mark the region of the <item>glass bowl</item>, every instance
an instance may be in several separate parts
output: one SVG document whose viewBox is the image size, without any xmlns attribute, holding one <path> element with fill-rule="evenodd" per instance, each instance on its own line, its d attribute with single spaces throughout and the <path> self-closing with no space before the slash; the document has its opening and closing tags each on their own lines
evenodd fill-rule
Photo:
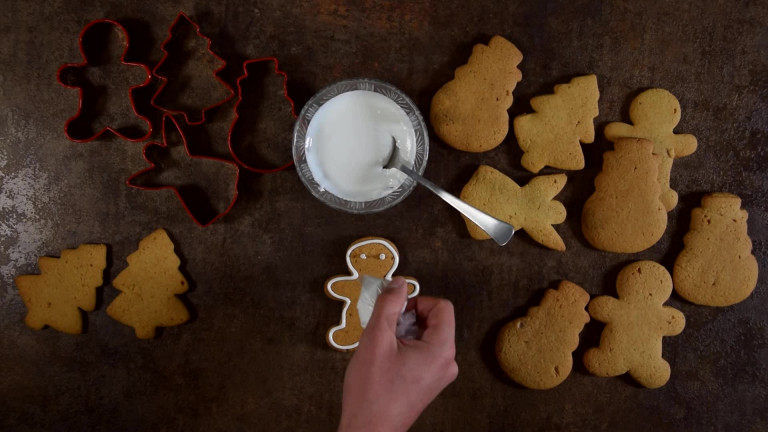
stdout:
<svg viewBox="0 0 768 432">
<path fill-rule="evenodd" d="M 359 90 L 371 91 L 385 96 L 396 103 L 405 113 L 413 126 L 415 137 L 415 157 L 412 170 L 422 175 L 427 164 L 429 141 L 426 125 L 418 109 L 411 99 L 395 87 L 385 82 L 372 79 L 350 79 L 335 83 L 323 89 L 313 96 L 302 109 L 294 126 L 292 150 L 294 160 L 299 177 L 303 183 L 315 197 L 331 207 L 352 213 L 372 213 L 389 209 L 407 197 L 417 184 L 413 179 L 407 176 L 402 184 L 384 197 L 368 201 L 351 201 L 334 195 L 321 186 L 316 180 L 307 162 L 307 132 L 311 121 L 321 106 L 335 97 L 344 93 Z"/>
</svg>

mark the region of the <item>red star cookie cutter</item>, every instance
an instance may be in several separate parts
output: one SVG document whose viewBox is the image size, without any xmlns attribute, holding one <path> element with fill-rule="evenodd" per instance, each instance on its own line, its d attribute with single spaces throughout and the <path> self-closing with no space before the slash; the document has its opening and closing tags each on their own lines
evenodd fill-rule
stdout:
<svg viewBox="0 0 768 432">
<path fill-rule="evenodd" d="M 165 113 L 176 114 L 182 115 L 186 123 L 192 125 L 198 125 L 203 124 L 206 120 L 206 112 L 212 109 L 222 105 L 231 100 L 235 94 L 230 85 L 220 78 L 218 74 L 226 67 L 226 61 L 218 55 L 210 48 L 211 40 L 200 31 L 199 25 L 195 22 L 185 12 L 179 12 L 176 18 L 169 28 L 168 33 L 168 37 L 162 42 L 161 49 L 164 54 L 160 61 L 156 64 L 151 73 L 162 82 L 150 101 L 151 105 Z M 192 110 L 180 110 L 167 107 L 159 103 L 157 99 L 167 86 L 169 79 L 159 74 L 158 70 L 166 61 L 171 54 L 166 47 L 174 38 L 178 26 L 183 19 L 185 21 L 194 28 L 196 34 L 206 42 L 206 51 L 220 63 L 220 66 L 213 71 L 213 77 L 226 91 L 228 95 L 214 104 L 200 108 L 200 121 L 191 121 L 189 115 Z"/>
<path fill-rule="evenodd" d="M 238 90 L 238 98 L 234 108 L 234 118 L 229 130 L 227 141 L 231 155 L 236 162 L 246 169 L 253 172 L 267 174 L 281 171 L 293 165 L 292 157 L 287 163 L 280 166 L 265 168 L 259 168 L 245 162 L 238 154 L 233 145 L 233 132 L 240 116 L 239 110 L 240 106 L 243 101 L 243 81 L 249 77 L 249 65 L 265 62 L 274 62 L 274 74 L 282 76 L 282 83 L 283 95 L 290 106 L 290 112 L 295 120 L 297 117 L 294 102 L 289 96 L 287 88 L 287 74 L 279 69 L 279 64 L 277 58 L 273 57 L 263 57 L 265 58 L 252 59 L 248 60 L 243 63 L 243 75 L 238 78 L 236 82 L 236 86 Z M 290 151 L 290 142 L 288 142 L 288 148 Z"/>
<path fill-rule="evenodd" d="M 152 76 L 148 67 L 139 63 L 125 61 L 125 57 L 130 45 L 129 37 L 125 28 L 116 21 L 108 19 L 99 19 L 90 22 L 81 30 L 78 41 L 79 49 L 83 59 L 82 63 L 69 63 L 61 65 L 57 72 L 57 80 L 60 85 L 69 88 L 75 88 L 79 90 L 78 108 L 77 113 L 66 121 L 64 131 L 68 139 L 75 142 L 89 142 L 100 137 L 105 133 L 109 132 L 123 139 L 134 142 L 146 140 L 152 133 L 152 124 L 148 118 L 138 113 L 133 96 L 133 90 L 144 87 L 150 84 Z M 123 65 L 143 68 L 147 78 L 142 83 L 129 88 L 128 95 L 131 107 L 135 115 L 146 123 L 148 131 L 145 135 L 133 138 L 124 134 L 117 129 L 110 126 L 104 127 L 92 135 L 84 138 L 78 138 L 72 135 L 69 130 L 70 124 L 81 116 L 83 109 L 83 86 L 68 84 L 62 79 L 62 73 L 65 69 L 74 68 L 81 69 L 91 66 L 84 47 L 87 35 L 95 25 L 112 25 L 120 32 L 124 42 L 124 47 L 119 60 Z"/>
<path fill-rule="evenodd" d="M 143 149 L 143 157 L 151 166 L 130 176 L 125 182 L 128 186 L 142 190 L 173 190 L 181 202 L 185 210 L 198 226 L 202 227 L 206 227 L 212 224 L 222 217 L 229 213 L 234 206 L 238 196 L 238 190 L 240 170 L 240 166 L 232 161 L 216 157 L 200 156 L 192 155 L 189 150 L 187 140 L 183 133 L 177 120 L 171 115 L 165 114 L 162 120 L 162 142 L 151 142 L 145 145 Z M 175 128 L 181 138 L 186 154 L 190 159 L 197 160 L 206 160 L 219 162 L 231 166 L 234 170 L 234 184 L 232 197 L 231 201 L 225 210 L 219 212 L 214 216 L 208 220 L 201 220 L 196 213 L 191 208 L 189 203 L 185 197 L 180 191 L 178 186 L 169 185 L 151 186 L 145 186 L 134 183 L 137 178 L 161 167 L 150 159 L 148 155 L 148 150 L 155 146 L 168 149 L 168 124 Z"/>
</svg>

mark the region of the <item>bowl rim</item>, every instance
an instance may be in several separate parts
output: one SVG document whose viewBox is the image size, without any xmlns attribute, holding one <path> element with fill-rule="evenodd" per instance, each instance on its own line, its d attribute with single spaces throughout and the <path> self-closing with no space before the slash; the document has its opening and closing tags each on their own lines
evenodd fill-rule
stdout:
<svg viewBox="0 0 768 432">
<path fill-rule="evenodd" d="M 302 109 L 294 125 L 292 148 L 293 158 L 299 177 L 306 188 L 318 199 L 328 206 L 354 214 L 373 213 L 389 209 L 403 200 L 415 189 L 417 182 L 408 176 L 400 186 L 386 196 L 374 200 L 364 201 L 351 201 L 332 194 L 319 185 L 309 168 L 306 156 L 306 135 L 310 122 L 319 109 L 327 102 L 341 94 L 358 90 L 371 91 L 385 96 L 401 107 L 411 122 L 416 139 L 415 156 L 413 170 L 421 175 L 426 167 L 429 150 L 429 136 L 426 124 L 416 104 L 402 91 L 393 85 L 377 79 L 365 78 L 352 78 L 335 82 L 325 87 L 312 96 Z"/>
</svg>

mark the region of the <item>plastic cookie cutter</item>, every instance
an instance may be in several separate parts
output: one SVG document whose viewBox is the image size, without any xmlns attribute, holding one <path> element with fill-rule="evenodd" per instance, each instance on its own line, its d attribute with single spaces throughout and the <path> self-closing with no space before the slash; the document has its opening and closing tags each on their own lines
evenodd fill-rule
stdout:
<svg viewBox="0 0 768 432">
<path fill-rule="evenodd" d="M 179 13 L 169 28 L 168 36 L 160 47 L 164 55 L 151 72 L 162 82 L 150 101 L 152 106 L 166 113 L 183 115 L 186 124 L 197 125 L 204 123 L 207 111 L 222 105 L 232 99 L 235 94 L 232 88 L 217 75 L 226 67 L 226 62 L 210 48 L 211 40 L 201 33 L 199 26 L 183 12 Z M 226 96 L 219 98 L 213 94 L 212 87 L 224 91 Z M 199 102 L 201 96 L 207 93 L 212 100 L 207 104 Z M 207 78 L 210 72 L 212 79 Z M 189 117 L 197 117 L 193 120 Z"/>
<path fill-rule="evenodd" d="M 228 146 L 233 159 L 249 171 L 260 173 L 271 173 L 283 170 L 293 165 L 291 152 L 293 125 L 297 117 L 293 100 L 288 95 L 286 73 L 279 69 L 278 59 L 272 57 L 247 60 L 243 64 L 243 75 L 237 79 L 238 98 L 234 110 L 234 118 L 228 134 Z M 245 147 L 251 150 L 264 149 L 264 142 L 274 145 L 275 151 L 282 148 L 281 143 L 284 143 L 289 155 L 289 161 L 283 164 L 264 168 L 256 167 L 253 156 L 246 156 Z M 279 111 L 281 121 L 275 123 L 270 115 Z M 239 138 L 240 135 L 254 138 L 255 142 Z M 249 103 L 246 99 L 250 97 L 255 98 L 255 103 Z M 282 92 L 282 98 L 276 95 L 280 94 L 276 87 Z M 246 128 L 249 133 L 243 133 Z"/>
<path fill-rule="evenodd" d="M 78 112 L 66 121 L 64 131 L 68 139 L 75 142 L 88 142 L 100 137 L 107 132 L 129 141 L 141 141 L 149 138 L 152 132 L 152 121 L 138 113 L 133 96 L 133 90 L 148 86 L 152 77 L 149 68 L 143 64 L 125 61 L 125 57 L 129 47 L 129 38 L 126 29 L 116 21 L 107 19 L 100 19 L 89 22 L 81 31 L 79 38 L 79 49 L 83 59 L 82 63 L 70 63 L 61 65 L 57 72 L 57 80 L 63 87 L 79 89 Z M 103 87 L 115 87 L 115 83 L 127 72 L 127 67 L 133 72 L 143 71 L 144 81 L 128 87 L 128 99 L 110 98 L 104 93 Z M 113 113 L 109 116 L 97 111 L 106 99 L 108 108 L 121 101 L 127 102 L 136 117 L 146 124 L 146 133 L 141 132 L 134 134 L 133 132 L 140 129 L 137 122 L 120 124 L 123 120 L 122 116 Z M 107 124 L 94 133 L 91 127 L 98 120 Z M 116 43 L 115 36 L 122 47 L 122 51 L 108 49 Z M 102 33 L 105 29 L 112 33 Z M 94 73 L 94 69 L 99 69 L 98 73 Z M 124 81 L 133 81 L 129 78 Z"/>
<path fill-rule="evenodd" d="M 236 163 L 221 158 L 191 155 L 188 146 L 187 141 L 176 119 L 172 116 L 165 114 L 162 121 L 162 143 L 150 142 L 143 148 L 143 154 L 150 167 L 131 175 L 126 182 L 128 186 L 144 190 L 171 190 L 176 194 L 186 211 L 199 226 L 204 227 L 208 226 L 227 214 L 233 207 L 237 199 L 240 168 Z M 231 185 L 229 192 L 231 198 L 214 202 L 214 198 L 225 195 L 223 189 Z M 231 177 L 235 182 L 222 182 L 221 177 Z"/>
</svg>

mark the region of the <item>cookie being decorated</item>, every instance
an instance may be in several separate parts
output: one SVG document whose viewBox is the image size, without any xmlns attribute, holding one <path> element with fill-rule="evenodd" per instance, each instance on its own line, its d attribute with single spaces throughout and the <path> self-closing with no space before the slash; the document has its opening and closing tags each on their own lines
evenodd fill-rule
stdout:
<svg viewBox="0 0 768 432">
<path fill-rule="evenodd" d="M 361 292 L 363 276 L 369 276 L 382 279 L 392 279 L 400 259 L 398 250 L 392 242 L 386 239 L 378 237 L 367 237 L 356 240 L 348 249 L 346 255 L 346 261 L 350 274 L 332 277 L 326 281 L 325 292 L 330 298 L 344 302 L 340 323 L 328 330 L 326 340 L 331 347 L 340 351 L 347 351 L 354 350 L 358 345 L 363 329 L 357 307 Z M 419 294 L 419 283 L 413 278 L 405 277 L 408 283 L 408 297 L 411 298 Z"/>
</svg>

